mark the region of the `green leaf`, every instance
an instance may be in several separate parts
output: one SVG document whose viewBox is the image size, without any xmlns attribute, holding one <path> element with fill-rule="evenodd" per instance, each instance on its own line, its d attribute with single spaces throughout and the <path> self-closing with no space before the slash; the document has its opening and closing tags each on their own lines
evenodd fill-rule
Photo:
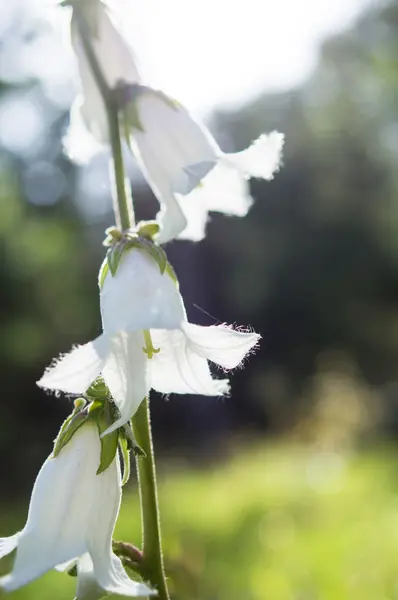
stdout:
<svg viewBox="0 0 398 600">
<path fill-rule="evenodd" d="M 119 442 L 119 447 L 122 455 L 123 461 L 123 475 L 121 485 L 124 486 L 128 482 L 130 475 L 130 451 L 128 445 L 127 439 L 120 435 Z"/>
<path fill-rule="evenodd" d="M 118 448 L 119 434 L 119 429 L 110 433 L 99 439 L 101 443 L 100 464 L 96 474 L 98 475 L 103 472 L 110 466 L 114 459 Z M 99 433 L 100 437 L 112 423 L 110 403 L 108 401 L 104 406 L 102 411 L 99 412 L 96 418 Z"/>
</svg>

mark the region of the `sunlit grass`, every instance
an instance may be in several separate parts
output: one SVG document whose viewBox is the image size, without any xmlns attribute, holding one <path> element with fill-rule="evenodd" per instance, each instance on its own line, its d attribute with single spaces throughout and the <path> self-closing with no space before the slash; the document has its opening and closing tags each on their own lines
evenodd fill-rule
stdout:
<svg viewBox="0 0 398 600">
<path fill-rule="evenodd" d="M 241 453 L 229 462 L 200 471 L 174 470 L 166 465 L 161 478 L 160 492 L 165 548 L 174 600 L 392 600 L 398 598 L 398 482 L 395 449 L 387 449 L 344 456 L 333 453 L 317 453 L 306 448 L 272 445 Z M 15 599 L 61 600 L 73 597 L 74 581 L 62 575 L 52 573 L 13 595 Z M 116 533 L 118 538 L 140 543 L 138 501 L 133 489 L 129 489 L 129 497 L 125 498 Z M 24 520 L 8 509 L 1 516 L 2 531 L 7 532 Z"/>
</svg>

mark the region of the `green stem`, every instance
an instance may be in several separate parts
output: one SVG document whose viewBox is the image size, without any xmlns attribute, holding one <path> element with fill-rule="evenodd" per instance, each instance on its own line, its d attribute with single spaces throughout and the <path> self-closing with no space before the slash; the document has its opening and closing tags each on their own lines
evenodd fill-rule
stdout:
<svg viewBox="0 0 398 600">
<path fill-rule="evenodd" d="M 145 451 L 146 458 L 137 458 L 137 467 L 140 495 L 143 536 L 143 558 L 141 571 L 144 579 L 148 581 L 158 590 L 158 600 L 169 600 L 169 596 L 164 569 L 161 541 L 159 509 L 157 495 L 155 462 L 150 421 L 149 400 L 145 398 L 133 419 L 133 430 L 139 446 Z M 89 63 L 105 104 L 108 119 L 110 140 L 114 165 L 115 186 L 117 192 L 114 205 L 117 224 L 124 230 L 131 228 L 134 223 L 132 203 L 126 193 L 125 176 L 118 111 L 113 92 L 109 87 L 103 74 L 92 45 L 92 36 L 83 14 L 75 5 L 75 10 L 83 44 Z"/>
<path fill-rule="evenodd" d="M 118 109 L 115 99 L 115 95 L 114 90 L 110 88 L 102 71 L 92 44 L 92 34 L 84 16 L 82 8 L 74 7 L 78 26 L 84 49 L 93 74 L 103 99 L 107 115 L 110 142 L 113 160 L 116 194 L 114 194 L 114 210 L 116 223 L 117 227 L 123 230 L 128 230 L 134 226 L 134 219 L 133 204 L 126 191 L 126 181 L 122 149 Z"/>
<path fill-rule="evenodd" d="M 143 560 L 141 564 L 141 574 L 158 589 L 158 600 L 170 600 L 165 575 L 161 543 L 161 535 L 158 502 L 157 491 L 155 463 L 150 421 L 149 399 L 145 397 L 133 419 L 133 429 L 138 445 L 146 452 L 146 457 L 137 457 L 137 467 L 141 505 L 143 536 Z"/>
</svg>

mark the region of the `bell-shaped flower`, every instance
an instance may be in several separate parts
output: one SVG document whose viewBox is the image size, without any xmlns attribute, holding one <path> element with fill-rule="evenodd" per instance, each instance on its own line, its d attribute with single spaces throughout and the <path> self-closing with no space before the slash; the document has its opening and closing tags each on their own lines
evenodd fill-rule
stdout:
<svg viewBox="0 0 398 600">
<path fill-rule="evenodd" d="M 74 6 L 71 21 L 71 40 L 73 49 L 77 58 L 77 62 L 82 88 L 82 97 L 78 98 L 71 114 L 71 130 L 67 144 L 72 156 L 74 151 L 74 141 L 78 146 L 79 136 L 86 142 L 82 125 L 83 122 L 98 142 L 105 143 L 109 140 L 107 117 L 104 102 L 92 70 L 82 37 L 80 20 L 85 19 L 87 33 L 91 33 L 90 42 L 103 77 L 109 89 L 114 89 L 121 86 L 140 82 L 140 76 L 132 48 L 123 34 L 121 25 L 118 21 L 118 15 L 101 1 L 85 4 L 77 2 Z"/>
<path fill-rule="evenodd" d="M 107 274 L 100 293 L 103 333 L 93 341 L 74 349 L 49 368 L 37 384 L 44 388 L 74 394 L 84 393 L 97 376 L 101 373 L 120 412 L 120 418 L 108 429 L 107 433 L 126 423 L 134 414 L 144 398 L 152 388 L 162 393 L 200 394 L 209 396 L 226 394 L 229 390 L 228 380 L 213 378 L 209 368 L 208 360 L 227 370 L 237 367 L 258 341 L 260 336 L 254 333 L 235 330 L 225 325 L 207 327 L 190 324 L 187 319 L 182 298 L 175 280 L 166 271 L 162 274 L 157 263 L 144 251 L 132 249 L 124 252 L 115 275 Z"/>
<path fill-rule="evenodd" d="M 184 107 L 164 94 L 142 85 L 133 85 L 130 90 L 131 102 L 135 105 L 134 118 L 130 123 L 130 144 L 137 160 L 161 207 L 158 217 L 162 228 L 157 241 L 164 243 L 176 237 L 198 241 L 204 237 L 208 211 L 221 212 L 230 215 L 245 216 L 252 203 L 248 181 L 249 176 L 270 180 L 280 167 L 283 142 L 283 135 L 276 132 L 261 135 L 250 147 L 241 152 L 227 154 L 222 151 L 208 130 L 196 121 Z"/>
<path fill-rule="evenodd" d="M 100 460 L 100 440 L 96 424 L 92 422 L 82 426 L 56 457 L 50 456 L 43 465 L 33 487 L 27 521 L 23 530 L 10 537 L 0 539 L 0 558 L 17 549 L 15 562 L 11 573 L 0 578 L 0 590 L 13 591 L 27 584 L 53 568 L 60 569 L 72 561 L 77 565 L 78 577 L 77 599 L 99 598 L 107 593 L 131 596 L 146 596 L 153 593 L 146 585 L 131 580 L 125 571 L 120 560 L 112 551 L 112 537 L 121 501 L 121 481 L 119 459 L 115 458 L 108 469 L 96 475 Z"/>
</svg>

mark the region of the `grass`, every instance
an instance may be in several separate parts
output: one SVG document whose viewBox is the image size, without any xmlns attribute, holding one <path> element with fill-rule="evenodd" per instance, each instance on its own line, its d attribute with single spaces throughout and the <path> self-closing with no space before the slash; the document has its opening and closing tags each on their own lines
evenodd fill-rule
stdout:
<svg viewBox="0 0 398 600">
<path fill-rule="evenodd" d="M 316 453 L 310 449 L 296 446 L 271 445 L 247 450 L 224 464 L 200 471 L 170 468 L 162 473 L 160 489 L 164 542 L 173 600 L 398 600 L 398 451 L 391 447 L 344 456 L 333 453 Z M 12 595 L 15 600 L 61 600 L 74 598 L 74 579 L 53 572 Z M 115 536 L 139 544 L 139 511 L 137 499 L 133 489 L 129 489 L 124 501 Z M 5 509 L 0 518 L 3 533 L 10 533 L 24 522 L 15 509 Z"/>
</svg>

